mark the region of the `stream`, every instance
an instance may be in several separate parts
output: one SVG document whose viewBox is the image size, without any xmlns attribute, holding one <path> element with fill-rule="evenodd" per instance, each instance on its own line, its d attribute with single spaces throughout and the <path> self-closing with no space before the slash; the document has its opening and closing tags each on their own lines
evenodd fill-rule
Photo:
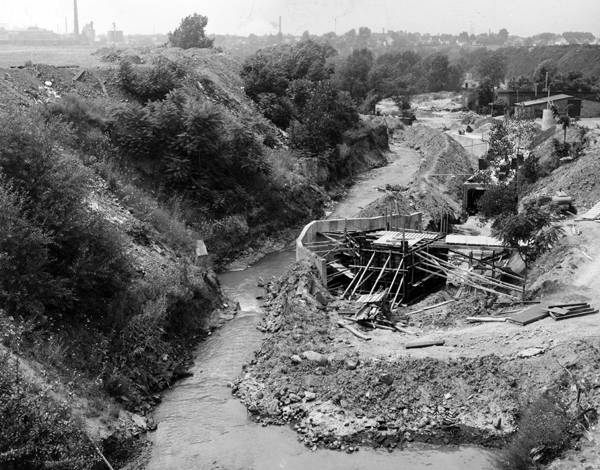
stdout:
<svg viewBox="0 0 600 470">
<path fill-rule="evenodd" d="M 235 318 L 213 333 L 197 348 L 194 365 L 191 370 L 193 376 L 181 381 L 166 394 L 154 417 L 159 427 L 150 436 L 153 445 L 148 470 L 273 470 L 277 469 L 352 470 L 374 469 L 381 470 L 418 470 L 422 469 L 461 470 L 493 470 L 492 453 L 472 446 L 454 447 L 415 445 L 403 450 L 389 451 L 364 448 L 353 454 L 324 449 L 312 451 L 297 440 L 296 432 L 286 426 L 261 426 L 250 419 L 244 406 L 232 394 L 228 386 L 241 372 L 241 365 L 251 359 L 266 336 L 255 328 L 261 316 L 261 305 L 257 297 L 265 293 L 256 285 L 259 278 L 266 280 L 282 274 L 295 259 L 295 251 L 289 249 L 268 255 L 246 270 L 227 272 L 219 276 L 224 291 L 233 300 L 239 302 L 241 310 Z M 402 146 L 393 146 L 389 166 L 367 172 L 338 206 L 333 216 L 350 217 L 362 206 L 379 197 L 377 187 L 391 181 L 397 184 L 406 184 L 418 168 L 419 158 L 417 153 Z"/>
</svg>

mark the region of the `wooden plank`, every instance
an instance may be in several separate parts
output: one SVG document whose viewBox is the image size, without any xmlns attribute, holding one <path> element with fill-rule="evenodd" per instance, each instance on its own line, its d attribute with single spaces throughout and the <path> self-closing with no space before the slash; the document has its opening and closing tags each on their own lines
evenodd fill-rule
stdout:
<svg viewBox="0 0 600 470">
<path fill-rule="evenodd" d="M 351 294 L 350 293 L 350 297 L 354 296 L 355 293 L 358 288 L 362 284 L 364 276 L 372 263 L 375 256 L 375 253 L 373 253 L 370 259 L 358 281 Z"/>
<path fill-rule="evenodd" d="M 405 348 L 408 349 L 423 348 L 433 346 L 441 346 L 445 344 L 445 340 L 430 340 L 428 341 L 422 341 L 409 343 L 405 344 Z"/>
<path fill-rule="evenodd" d="M 365 335 L 361 333 L 349 325 L 340 320 L 337 321 L 338 326 L 347 330 L 359 338 L 365 340 L 371 340 L 371 337 Z"/>
<path fill-rule="evenodd" d="M 581 302 L 579 303 L 574 303 L 558 304 L 548 305 L 547 309 L 548 308 L 561 307 L 569 307 L 586 306 L 590 304 L 585 302 Z"/>
<path fill-rule="evenodd" d="M 465 319 L 466 321 L 475 323 L 480 322 L 482 323 L 487 322 L 504 322 L 508 319 L 505 318 L 497 317 L 466 317 Z"/>
<path fill-rule="evenodd" d="M 555 320 L 558 321 L 571 318 L 599 313 L 598 312 L 597 308 L 596 310 L 588 310 L 581 312 L 565 315 L 563 315 L 555 317 L 550 312 L 551 317 Z"/>
<path fill-rule="evenodd" d="M 389 254 L 382 268 L 369 293 L 370 295 L 373 294 L 373 293 L 383 274 L 391 258 L 391 253 Z"/>
<path fill-rule="evenodd" d="M 407 315 L 410 315 L 423 312 L 434 308 L 440 307 L 447 304 L 451 303 L 455 301 L 456 300 L 452 299 L 440 303 L 425 307 L 414 311 L 408 312 L 407 311 Z"/>
<path fill-rule="evenodd" d="M 549 314 L 547 310 L 539 305 L 535 305 L 528 308 L 519 313 L 507 317 L 507 320 L 524 326 L 547 317 Z"/>
</svg>

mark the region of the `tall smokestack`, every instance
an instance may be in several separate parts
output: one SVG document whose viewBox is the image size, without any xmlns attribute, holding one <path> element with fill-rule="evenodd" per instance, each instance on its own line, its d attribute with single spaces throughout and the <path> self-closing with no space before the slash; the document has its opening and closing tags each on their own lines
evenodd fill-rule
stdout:
<svg viewBox="0 0 600 470">
<path fill-rule="evenodd" d="M 74 33 L 77 37 L 79 34 L 79 28 L 78 9 L 77 0 L 74 0 Z"/>
</svg>

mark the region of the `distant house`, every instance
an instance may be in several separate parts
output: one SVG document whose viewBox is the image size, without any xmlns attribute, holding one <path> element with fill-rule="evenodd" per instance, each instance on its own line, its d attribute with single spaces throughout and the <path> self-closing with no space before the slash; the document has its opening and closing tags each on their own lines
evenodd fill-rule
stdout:
<svg viewBox="0 0 600 470">
<path fill-rule="evenodd" d="M 463 82 L 463 86 L 462 84 L 463 89 L 473 89 L 478 88 L 480 84 L 480 80 L 479 80 L 475 78 L 473 73 L 468 71 L 465 75 Z"/>
<path fill-rule="evenodd" d="M 580 117 L 581 113 L 581 99 L 565 94 L 560 94 L 528 101 L 523 101 L 515 104 L 515 116 L 519 118 L 530 119 L 541 118 L 544 109 L 550 108 L 560 115 L 568 115 L 571 117 Z"/>
</svg>

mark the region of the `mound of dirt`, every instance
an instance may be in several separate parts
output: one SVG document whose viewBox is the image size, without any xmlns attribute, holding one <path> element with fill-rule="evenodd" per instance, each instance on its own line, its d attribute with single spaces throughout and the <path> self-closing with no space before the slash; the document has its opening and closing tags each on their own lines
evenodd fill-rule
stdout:
<svg viewBox="0 0 600 470">
<path fill-rule="evenodd" d="M 448 216 L 452 219 L 459 219 L 462 211 L 462 184 L 473 172 L 471 158 L 466 150 L 457 142 L 445 133 L 424 125 L 414 125 L 398 133 L 398 137 L 406 144 L 419 152 L 422 157 L 417 176 L 411 185 L 406 188 L 390 188 L 386 195 L 370 204 L 361 211 L 360 216 L 375 216 L 391 210 L 410 213 L 416 211 L 424 212 L 425 218 L 425 227 L 430 220 L 437 221 L 443 216 Z"/>
<path fill-rule="evenodd" d="M 600 200 L 600 182 L 598 178 L 600 171 L 600 130 L 591 130 L 587 136 L 587 146 L 580 157 L 570 163 L 565 164 L 553 171 L 550 175 L 539 180 L 532 186 L 528 193 L 528 197 L 538 197 L 544 195 L 554 195 L 556 191 L 562 190 L 573 198 L 573 202 L 579 213 L 583 213 Z M 548 158 L 552 151 L 552 141 L 548 140 L 540 146 L 535 149 L 535 154 L 540 156 L 540 163 L 544 158 Z M 569 130 L 568 138 L 572 143 L 576 136 L 572 134 L 578 132 L 574 129 Z M 556 135 L 560 134 L 559 138 L 562 142 L 562 129 Z"/>
</svg>

